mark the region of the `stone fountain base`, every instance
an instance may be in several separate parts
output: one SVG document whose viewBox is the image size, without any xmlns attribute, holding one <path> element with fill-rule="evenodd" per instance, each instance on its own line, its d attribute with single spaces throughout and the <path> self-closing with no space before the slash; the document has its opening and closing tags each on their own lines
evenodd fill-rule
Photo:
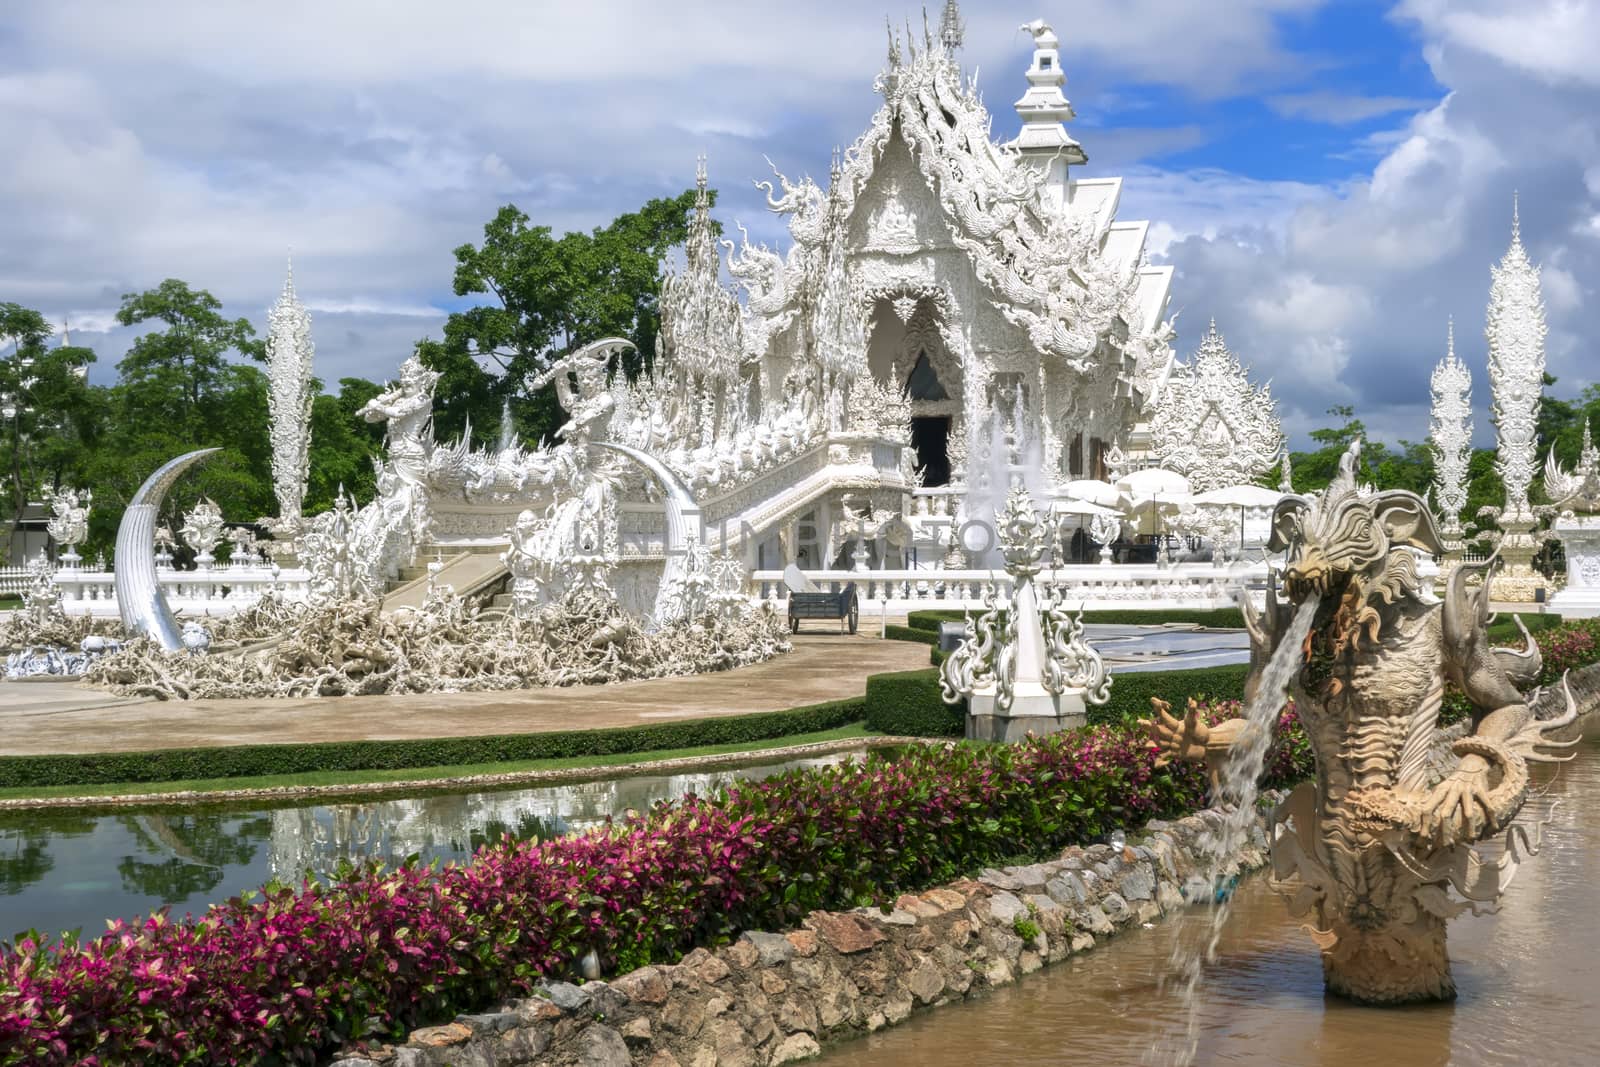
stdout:
<svg viewBox="0 0 1600 1067">
<path fill-rule="evenodd" d="M 1058 694 L 1051 694 L 1038 682 L 1018 682 L 1014 688 L 1014 697 L 1009 709 L 998 708 L 996 689 L 987 687 L 976 690 L 969 696 L 965 733 L 966 739 L 1008 743 L 1024 740 L 1028 735 L 1042 736 L 1080 727 L 1086 724 L 1085 689 L 1069 688 Z"/>
</svg>

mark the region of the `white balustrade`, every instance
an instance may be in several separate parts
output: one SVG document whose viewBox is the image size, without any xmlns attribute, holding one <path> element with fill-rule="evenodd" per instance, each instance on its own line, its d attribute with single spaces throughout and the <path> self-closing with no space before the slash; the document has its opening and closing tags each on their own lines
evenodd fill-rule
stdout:
<svg viewBox="0 0 1600 1067">
<path fill-rule="evenodd" d="M 1069 608 L 1081 605 L 1087 609 L 1144 608 L 1164 610 L 1224 608 L 1234 606 L 1239 590 L 1250 590 L 1258 602 L 1268 574 L 1263 563 L 1220 566 L 1204 563 L 1171 565 L 1065 566 L 1043 571 L 1036 582 L 1042 589 L 1059 590 Z M 986 590 L 1010 585 L 1005 572 L 974 569 L 935 570 L 808 571 L 805 576 L 819 589 L 837 591 L 854 581 L 863 609 L 898 611 L 941 606 L 954 608 L 981 607 Z M 758 600 L 780 602 L 788 597 L 782 570 L 756 570 L 750 577 L 749 593 Z"/>
<path fill-rule="evenodd" d="M 293 600 L 304 600 L 309 594 L 309 574 L 302 568 L 283 568 L 275 575 L 268 565 L 226 563 L 189 571 L 159 566 L 157 576 L 170 605 L 178 615 L 229 615 L 248 608 L 268 592 L 275 592 Z M 114 572 L 107 570 L 62 568 L 55 572 L 54 578 L 62 594 L 63 608 L 68 614 L 102 616 L 118 615 Z"/>
</svg>

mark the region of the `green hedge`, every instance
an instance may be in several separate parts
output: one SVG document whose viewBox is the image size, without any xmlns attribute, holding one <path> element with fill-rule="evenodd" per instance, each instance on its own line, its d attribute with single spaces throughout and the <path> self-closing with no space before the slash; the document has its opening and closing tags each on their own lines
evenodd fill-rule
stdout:
<svg viewBox="0 0 1600 1067">
<path fill-rule="evenodd" d="M 1178 708 L 1184 708 L 1189 697 L 1231 700 L 1241 699 L 1248 670 L 1247 663 L 1214 667 L 1166 671 L 1114 672 L 1110 698 L 1106 705 L 1088 707 L 1088 721 L 1092 723 L 1115 723 L 1138 717 L 1148 717 L 1151 710 L 1151 697 L 1158 697 Z"/>
<path fill-rule="evenodd" d="M 856 698 L 773 712 L 731 717 L 717 717 L 623 728 L 472 737 L 174 749 L 159 751 L 0 757 L 0 783 L 12 788 L 169 781 L 338 771 L 379 770 L 625 754 L 760 741 L 834 729 L 862 720 L 866 711 L 862 699 Z"/>
<path fill-rule="evenodd" d="M 937 647 L 939 636 L 936 630 L 932 631 L 894 624 L 888 624 L 884 629 L 884 635 L 887 639 L 924 643 Z"/>
<path fill-rule="evenodd" d="M 1219 629 L 1241 629 L 1245 626 L 1242 612 L 1235 607 L 1209 610 L 1174 610 L 1116 609 L 1084 612 L 1083 618 L 1086 623 L 1132 625 L 1159 625 L 1167 623 L 1185 623 Z M 908 626 L 912 629 L 937 633 L 941 621 L 962 621 L 963 611 L 950 609 L 928 609 L 908 613 Z"/>
<path fill-rule="evenodd" d="M 960 737 L 964 735 L 966 710 L 964 704 L 946 705 L 941 698 L 937 670 L 924 669 L 868 676 L 866 684 L 865 715 L 869 729 L 893 735 L 933 737 Z"/>
<path fill-rule="evenodd" d="M 936 668 L 871 676 L 867 679 L 866 720 L 870 729 L 897 735 L 939 737 L 956 737 L 964 735 L 965 706 L 945 704 L 941 699 Z M 1241 699 L 1248 665 L 1167 671 L 1115 673 L 1109 702 L 1104 705 L 1088 707 L 1087 719 L 1091 724 L 1118 723 L 1150 715 L 1152 697 L 1162 698 L 1178 708 L 1184 707 L 1188 698 Z"/>
</svg>

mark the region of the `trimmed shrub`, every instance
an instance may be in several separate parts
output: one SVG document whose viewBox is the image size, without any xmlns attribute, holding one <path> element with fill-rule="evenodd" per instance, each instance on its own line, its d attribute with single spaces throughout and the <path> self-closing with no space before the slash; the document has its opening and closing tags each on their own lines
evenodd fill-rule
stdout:
<svg viewBox="0 0 1600 1067">
<path fill-rule="evenodd" d="M 717 717 L 623 728 L 433 739 L 385 740 L 282 745 L 256 745 L 135 752 L 0 757 L 0 783 L 17 787 L 33 787 L 170 781 L 337 771 L 375 770 L 626 754 L 759 741 L 838 728 L 864 719 L 864 702 L 858 698 L 752 715 Z"/>
<path fill-rule="evenodd" d="M 811 911 L 876 903 L 1019 854 L 1039 855 L 1156 817 L 1190 812 L 1203 800 L 1203 774 L 1194 764 L 1156 771 L 1148 745 L 1130 729 L 1093 727 L 1014 745 L 925 747 L 897 758 L 798 770 L 766 781 L 741 783 L 714 798 L 665 802 L 585 835 L 486 846 L 466 865 L 361 869 L 330 885 L 276 886 L 215 906 L 199 919 L 170 920 L 164 911 L 137 925 L 117 923 L 97 938 L 50 943 L 34 932 L 0 948 L 0 1063 L 55 1067 L 66 1064 L 319 1062 L 346 1040 L 391 1036 L 529 991 L 542 976 L 569 973 L 576 958 L 591 949 L 619 969 L 678 958 L 690 946 L 723 943 L 743 928 L 784 929 Z M 1293 778 L 1309 773 L 1309 763 L 1291 762 Z"/>
<path fill-rule="evenodd" d="M 962 737 L 965 730 L 965 704 L 950 705 L 943 702 L 940 692 L 937 669 L 920 670 L 872 675 L 866 680 L 865 717 L 869 729 L 893 735 L 928 737 Z"/>
<path fill-rule="evenodd" d="M 1152 696 L 1165 700 L 1175 707 L 1183 707 L 1189 697 L 1216 700 L 1237 700 L 1242 697 L 1248 669 L 1247 664 L 1167 671 L 1114 672 L 1109 703 L 1100 706 L 1090 705 L 1087 712 L 1090 723 L 1115 723 L 1150 715 Z"/>
<path fill-rule="evenodd" d="M 937 646 L 939 639 L 937 629 L 932 631 L 894 624 L 889 624 L 884 629 L 884 636 L 888 639 L 923 643 Z"/>
</svg>

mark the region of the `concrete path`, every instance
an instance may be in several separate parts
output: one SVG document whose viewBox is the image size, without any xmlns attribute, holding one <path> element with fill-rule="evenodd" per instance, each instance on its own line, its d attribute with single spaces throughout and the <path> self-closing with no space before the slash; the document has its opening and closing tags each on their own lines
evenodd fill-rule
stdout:
<svg viewBox="0 0 1600 1067">
<path fill-rule="evenodd" d="M 821 633 L 803 633 L 794 640 L 794 651 L 766 662 L 732 671 L 604 685 L 501 692 L 278 700 L 135 701 L 67 682 L 0 682 L 0 755 L 129 751 L 250 744 L 466 736 L 631 726 L 675 720 L 770 711 L 862 695 L 866 675 L 928 666 L 927 645 Z"/>
</svg>

